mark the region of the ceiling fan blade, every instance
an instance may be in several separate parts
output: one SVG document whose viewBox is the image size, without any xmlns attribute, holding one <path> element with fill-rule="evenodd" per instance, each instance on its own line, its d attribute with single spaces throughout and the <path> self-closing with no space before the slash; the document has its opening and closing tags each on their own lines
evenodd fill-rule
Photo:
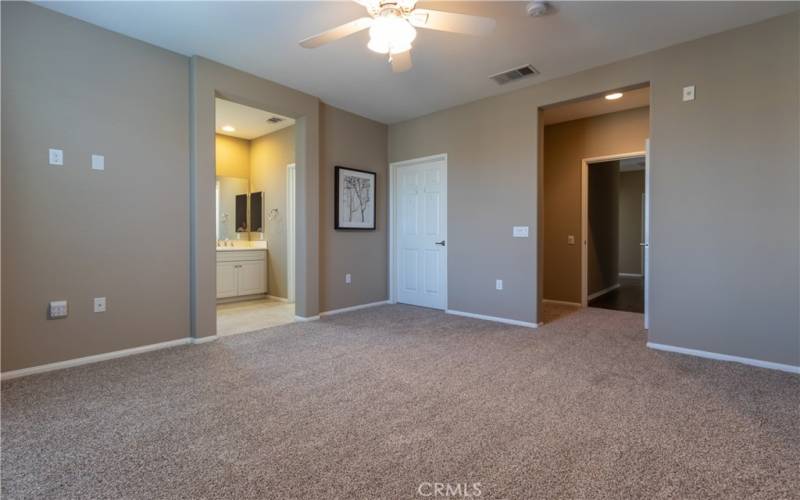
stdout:
<svg viewBox="0 0 800 500">
<path fill-rule="evenodd" d="M 341 39 L 370 27 L 373 23 L 373 19 L 369 17 L 362 17 L 319 34 L 305 39 L 298 43 L 305 48 L 315 48 L 328 43 Z"/>
<path fill-rule="evenodd" d="M 393 72 L 398 73 L 405 72 L 411 69 L 412 65 L 411 54 L 410 49 L 401 53 L 391 54 L 391 65 Z"/>
<path fill-rule="evenodd" d="M 496 25 L 496 21 L 491 18 L 425 9 L 415 9 L 408 18 L 410 23 L 416 27 L 421 28 L 479 36 L 490 34 L 494 29 Z"/>
</svg>

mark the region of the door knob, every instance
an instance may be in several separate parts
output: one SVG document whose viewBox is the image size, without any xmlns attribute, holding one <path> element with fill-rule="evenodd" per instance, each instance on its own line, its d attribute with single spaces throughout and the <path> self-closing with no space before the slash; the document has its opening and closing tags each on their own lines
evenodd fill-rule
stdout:
<svg viewBox="0 0 800 500">
<path fill-rule="evenodd" d="M 441 240 L 443 241 L 437 242 L 435 244 L 440 246 L 444 246 L 446 245 L 446 241 L 445 240 Z"/>
<path fill-rule="evenodd" d="M 649 243 L 643 242 L 642 243 L 641 241 L 640 246 L 645 247 L 649 247 Z"/>
</svg>

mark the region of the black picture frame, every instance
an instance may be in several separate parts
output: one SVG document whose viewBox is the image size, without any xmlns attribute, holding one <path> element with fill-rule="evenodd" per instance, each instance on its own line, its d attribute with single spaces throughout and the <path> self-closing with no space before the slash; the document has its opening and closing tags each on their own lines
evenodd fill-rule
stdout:
<svg viewBox="0 0 800 500">
<path fill-rule="evenodd" d="M 377 173 L 368 171 L 339 166 L 335 166 L 334 199 L 334 222 L 336 230 L 351 231 L 374 231 L 376 227 L 376 208 L 377 204 L 376 195 L 376 187 Z M 361 206 L 356 211 L 350 210 L 347 214 L 341 210 L 343 197 L 347 200 L 357 200 Z M 368 187 L 365 191 L 361 189 L 356 190 L 346 185 L 350 183 L 348 178 L 369 180 Z M 357 195 L 347 194 L 347 192 L 366 195 L 366 200 Z"/>
</svg>

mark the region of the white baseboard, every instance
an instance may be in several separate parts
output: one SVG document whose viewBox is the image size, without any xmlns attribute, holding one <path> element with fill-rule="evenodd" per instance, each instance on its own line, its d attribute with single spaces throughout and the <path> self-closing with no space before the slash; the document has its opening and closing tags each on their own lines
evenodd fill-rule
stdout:
<svg viewBox="0 0 800 500">
<path fill-rule="evenodd" d="M 5 380 L 74 367 L 139 354 L 157 350 L 190 344 L 195 339 L 189 338 L 184 338 L 175 340 L 104 353 L 58 362 L 0 373 L 0 379 Z"/>
<path fill-rule="evenodd" d="M 530 328 L 537 328 L 540 324 L 511 319 L 491 316 L 472 313 L 448 309 L 444 310 L 448 314 L 472 318 L 501 323 Z"/>
<path fill-rule="evenodd" d="M 662 344 L 650 342 L 647 342 L 647 347 L 652 349 L 683 354 L 710 359 L 724 361 L 736 362 L 752 366 L 782 371 L 791 373 L 800 374 L 800 366 L 796 366 L 742 357 L 711 352 Z"/>
<path fill-rule="evenodd" d="M 542 299 L 542 303 L 547 303 L 563 305 L 578 306 L 578 307 L 582 306 L 582 304 L 578 302 L 563 301 L 557 300 L 546 299 Z"/>
<path fill-rule="evenodd" d="M 618 273 L 618 276 L 621 277 L 640 278 L 644 277 L 643 276 L 643 274 L 637 273 Z"/>
<path fill-rule="evenodd" d="M 288 298 L 280 297 L 272 295 L 267 295 L 265 296 L 269 299 L 287 303 L 289 302 Z"/>
<path fill-rule="evenodd" d="M 215 341 L 219 339 L 219 335 L 215 335 L 211 336 L 208 336 L 196 338 L 193 337 L 189 339 L 189 343 L 193 344 L 194 345 L 206 343 Z"/>
<path fill-rule="evenodd" d="M 295 321 L 302 322 L 306 322 L 315 321 L 320 319 L 320 316 L 318 315 L 307 317 L 299 316 L 295 315 Z"/>
<path fill-rule="evenodd" d="M 391 303 L 387 300 L 364 304 L 343 308 L 322 312 L 321 311 L 320 316 L 327 316 L 359 310 L 388 304 Z"/>
<path fill-rule="evenodd" d="M 612 286 L 594 293 L 588 296 L 587 300 L 589 300 L 589 301 L 606 294 L 610 292 L 619 288 L 620 288 L 620 284 L 618 283 L 614 285 L 612 285 Z"/>
</svg>

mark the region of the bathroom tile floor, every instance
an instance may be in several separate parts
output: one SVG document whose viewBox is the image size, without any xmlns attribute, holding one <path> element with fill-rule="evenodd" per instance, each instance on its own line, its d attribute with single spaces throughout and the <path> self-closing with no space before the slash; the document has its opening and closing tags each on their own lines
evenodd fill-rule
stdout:
<svg viewBox="0 0 800 500">
<path fill-rule="evenodd" d="M 269 298 L 221 304 L 217 304 L 217 335 L 225 336 L 254 331 L 294 322 L 295 305 Z"/>
</svg>

